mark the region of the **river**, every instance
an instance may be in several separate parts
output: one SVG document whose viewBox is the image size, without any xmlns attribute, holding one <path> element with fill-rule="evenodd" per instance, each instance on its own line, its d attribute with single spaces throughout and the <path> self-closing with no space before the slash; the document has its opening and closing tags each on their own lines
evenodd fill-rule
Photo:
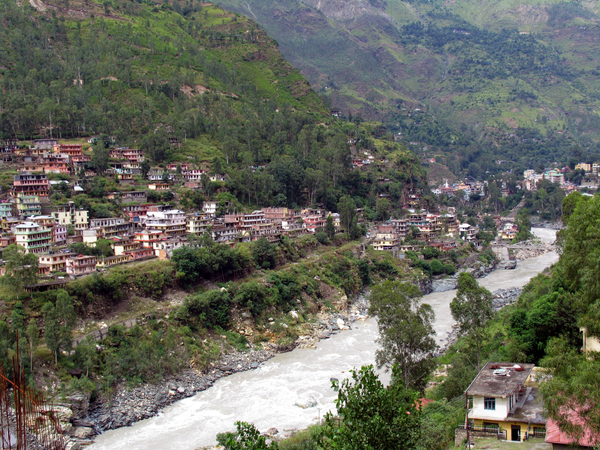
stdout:
<svg viewBox="0 0 600 450">
<path fill-rule="evenodd" d="M 355 322 L 351 330 L 339 333 L 319 343 L 316 349 L 296 349 L 291 352 L 278 355 L 254 370 L 235 374 L 218 380 L 212 387 L 194 396 L 171 405 L 156 417 L 137 422 L 133 426 L 109 431 L 97 437 L 90 450 L 151 450 L 166 449 L 191 450 L 215 444 L 216 433 L 235 429 L 234 422 L 240 420 L 254 423 L 261 432 L 275 426 L 280 432 L 295 429 L 300 429 L 318 421 L 319 417 L 334 407 L 335 394 L 331 388 L 330 377 L 341 379 L 348 376 L 350 369 L 366 364 L 373 364 L 377 347 L 375 343 L 378 333 L 376 321 L 371 319 L 364 322 Z M 533 277 L 558 260 L 558 254 L 551 252 L 536 258 L 520 261 L 516 270 L 498 270 L 479 280 L 480 284 L 491 290 L 522 287 Z M 453 323 L 449 305 L 456 291 L 449 291 L 424 296 L 423 301 L 431 305 L 436 313 L 435 328 L 439 342 L 445 338 Z M 295 405 L 296 400 L 310 396 L 318 402 L 316 407 L 303 409 Z M 533 229 L 534 234 L 547 241 L 554 241 L 555 231 L 544 229 Z"/>
</svg>

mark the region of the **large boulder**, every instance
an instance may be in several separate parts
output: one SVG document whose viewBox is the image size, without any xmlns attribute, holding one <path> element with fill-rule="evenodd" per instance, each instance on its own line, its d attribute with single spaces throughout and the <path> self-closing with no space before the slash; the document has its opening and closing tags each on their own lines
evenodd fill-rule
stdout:
<svg viewBox="0 0 600 450">
<path fill-rule="evenodd" d="M 304 396 L 300 397 L 296 400 L 295 405 L 304 409 L 311 408 L 317 406 L 317 402 L 315 398 L 311 395 L 307 395 L 309 396 Z"/>
</svg>

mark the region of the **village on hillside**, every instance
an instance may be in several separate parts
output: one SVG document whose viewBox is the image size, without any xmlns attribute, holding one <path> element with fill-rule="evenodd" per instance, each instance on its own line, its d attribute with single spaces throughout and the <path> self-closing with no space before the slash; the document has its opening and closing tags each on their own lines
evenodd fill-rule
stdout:
<svg viewBox="0 0 600 450">
<path fill-rule="evenodd" d="M 193 163 L 172 163 L 153 168 L 147 165 L 143 150 L 127 148 L 111 148 L 105 176 L 113 178 L 121 190 L 106 192 L 105 196 L 121 213 L 95 218 L 88 209 L 77 206 L 75 201 L 57 202 L 51 200 L 53 191 L 70 192 L 69 198 L 84 192 L 83 183 L 98 175 L 88 168 L 92 157 L 82 143 L 60 143 L 55 139 L 40 139 L 25 147 L 14 141 L 6 141 L 0 149 L 4 167 L 15 172 L 8 192 L 4 192 L 0 208 L 1 229 L 0 249 L 15 244 L 22 246 L 24 251 L 38 255 L 39 275 L 43 277 L 77 277 L 87 275 L 111 266 L 154 258 L 170 259 L 174 250 L 186 245 L 192 245 L 195 236 L 209 233 L 214 241 L 234 246 L 238 243 L 255 241 L 263 237 L 272 243 L 280 240 L 282 236 L 292 237 L 323 230 L 330 215 L 336 231 L 340 231 L 340 215 L 322 208 L 290 208 L 269 206 L 247 213 L 232 211 L 227 201 L 205 200 L 187 213 L 173 206 L 175 184 L 194 191 L 202 191 L 207 180 L 213 182 L 226 181 L 225 177 Z M 455 208 L 449 206 L 442 213 L 420 210 L 421 192 L 411 191 L 404 206 L 409 213 L 403 218 L 392 218 L 370 228 L 367 237 L 374 250 L 402 253 L 420 248 L 425 244 L 445 251 L 469 243 L 477 244 L 478 225 L 460 222 Z M 467 201 L 472 193 L 484 195 L 484 181 L 441 186 L 432 193 L 455 196 L 462 192 Z M 497 239 L 514 240 L 519 229 L 514 221 L 497 215 L 493 219 L 498 232 Z M 75 250 L 93 248 L 100 242 L 111 247 L 110 255 L 81 254 Z M 535 189 L 535 178 L 549 178 L 527 170 L 521 189 Z M 364 151 L 364 159 L 354 158 L 352 164 L 356 167 L 368 166 L 375 157 Z M 551 181 L 564 184 L 564 178 L 551 172 Z M 140 178 L 144 179 L 144 189 L 139 189 Z M 358 208 L 359 222 L 366 222 L 361 216 Z"/>
</svg>

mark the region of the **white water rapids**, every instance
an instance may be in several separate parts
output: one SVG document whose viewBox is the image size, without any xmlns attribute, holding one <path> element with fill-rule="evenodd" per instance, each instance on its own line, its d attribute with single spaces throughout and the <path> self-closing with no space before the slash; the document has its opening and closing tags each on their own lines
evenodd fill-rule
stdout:
<svg viewBox="0 0 600 450">
<path fill-rule="evenodd" d="M 97 438 L 90 450 L 151 450 L 166 449 L 191 450 L 215 444 L 216 433 L 235 430 L 234 422 L 239 420 L 254 423 L 261 432 L 273 427 L 280 431 L 305 428 L 334 407 L 335 394 L 331 388 L 330 378 L 335 377 L 341 379 L 348 376 L 350 369 L 374 362 L 378 332 L 375 320 L 354 323 L 351 330 L 341 332 L 319 343 L 316 349 L 298 349 L 279 355 L 264 363 L 257 369 L 232 375 L 219 380 L 210 388 L 192 397 L 180 401 L 168 407 L 156 417 L 137 422 L 133 426 L 109 431 Z M 498 270 L 477 281 L 491 291 L 523 286 L 533 277 L 558 260 L 558 255 L 554 252 L 519 262 L 516 270 Z M 435 324 L 438 341 L 445 338 L 453 323 L 449 306 L 457 291 L 448 291 L 424 296 L 423 301 L 431 305 L 436 313 Z M 318 401 L 317 407 L 303 409 L 295 405 L 296 399 L 312 396 Z M 553 242 L 556 231 L 544 229 L 532 229 L 535 234 L 545 240 Z"/>
</svg>

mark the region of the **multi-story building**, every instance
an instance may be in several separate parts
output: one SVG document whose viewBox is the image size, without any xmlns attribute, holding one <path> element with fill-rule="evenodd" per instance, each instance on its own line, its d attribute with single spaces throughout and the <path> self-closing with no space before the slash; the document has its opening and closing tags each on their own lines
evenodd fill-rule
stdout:
<svg viewBox="0 0 600 450">
<path fill-rule="evenodd" d="M 458 234 L 458 222 L 454 214 L 444 214 L 440 216 L 440 218 L 444 228 L 444 232 L 446 235 L 454 237 Z"/>
<path fill-rule="evenodd" d="M 122 206 L 122 211 L 128 216 L 129 220 L 135 223 L 145 223 L 147 217 L 147 213 L 152 204 L 145 204 L 131 203 L 126 205 Z"/>
<path fill-rule="evenodd" d="M 71 157 L 76 156 L 82 156 L 82 144 L 55 144 L 53 148 L 54 153 L 67 154 Z"/>
<path fill-rule="evenodd" d="M 398 247 L 400 242 L 397 234 L 393 225 L 382 225 L 378 227 L 378 229 L 375 238 L 373 242 L 373 249 L 380 251 L 389 251 L 393 250 Z"/>
<path fill-rule="evenodd" d="M 89 214 L 87 210 L 76 208 L 74 202 L 69 202 L 68 205 L 57 206 L 52 215 L 58 224 L 66 226 L 72 226 L 76 230 L 82 230 L 88 228 L 89 220 L 88 216 Z"/>
<path fill-rule="evenodd" d="M 42 174 L 20 173 L 19 175 L 15 175 L 13 181 L 13 189 L 12 191 L 15 196 L 28 195 L 36 195 L 42 197 L 47 197 L 49 193 L 49 182 L 46 174 Z"/>
<path fill-rule="evenodd" d="M 468 242 L 474 242 L 476 239 L 477 229 L 469 224 L 467 223 L 461 223 L 459 226 L 459 231 L 460 237 L 464 240 Z"/>
<path fill-rule="evenodd" d="M 514 223 L 510 222 L 506 222 L 502 227 L 500 234 L 500 238 L 504 240 L 511 240 L 515 239 L 518 232 L 518 228 Z"/>
<path fill-rule="evenodd" d="M 410 231 L 409 220 L 407 219 L 391 219 L 390 222 L 398 238 L 403 238 L 408 235 L 409 231 Z"/>
<path fill-rule="evenodd" d="M 268 221 L 281 224 L 283 220 L 289 219 L 294 215 L 294 211 L 287 208 L 282 208 L 271 207 L 267 208 L 262 208 L 264 215 L 264 220 Z"/>
<path fill-rule="evenodd" d="M 303 224 L 305 229 L 311 233 L 315 233 L 319 228 L 323 228 L 326 224 L 326 219 L 321 215 L 316 214 L 312 215 L 306 215 L 302 216 Z"/>
<path fill-rule="evenodd" d="M 37 139 L 35 140 L 34 141 L 34 147 L 35 149 L 44 150 L 53 150 L 54 146 L 58 144 L 56 139 Z"/>
<path fill-rule="evenodd" d="M 131 236 L 140 229 L 139 223 L 137 223 L 126 221 L 121 222 L 98 227 L 99 235 L 106 239 L 117 238 L 121 238 L 125 236 Z"/>
<path fill-rule="evenodd" d="M 35 216 L 29 216 L 28 221 L 36 223 L 44 227 L 51 228 L 55 225 L 55 221 L 53 217 L 52 216 L 44 215 L 39 215 Z"/>
<path fill-rule="evenodd" d="M 141 244 L 138 242 L 126 239 L 116 240 L 115 241 L 113 246 L 115 255 L 117 256 L 125 254 L 130 251 L 137 250 L 141 248 Z"/>
<path fill-rule="evenodd" d="M 186 181 L 201 181 L 201 179 L 202 175 L 206 174 L 206 170 L 196 169 L 192 170 L 183 171 L 182 176 Z"/>
<path fill-rule="evenodd" d="M 24 247 L 26 253 L 33 253 L 37 254 L 46 253 L 50 251 L 52 240 L 52 229 L 44 227 L 34 222 L 25 222 L 14 227 L 14 234 L 16 238 L 16 244 Z"/>
<path fill-rule="evenodd" d="M 13 207 L 14 203 L 11 201 L 2 201 L 4 202 L 0 202 L 0 220 L 7 219 L 8 217 L 12 217 L 13 213 Z"/>
<path fill-rule="evenodd" d="M 40 268 L 43 268 L 42 272 L 48 274 L 52 272 L 65 272 L 66 266 L 66 262 L 67 258 L 71 256 L 67 253 L 59 252 L 49 252 L 49 253 L 38 255 L 38 264 Z"/>
<path fill-rule="evenodd" d="M 169 239 L 163 240 L 158 241 L 153 243 L 153 249 L 155 254 L 159 259 L 164 260 L 171 259 L 173 251 L 187 245 L 187 242 L 185 238 L 180 236 L 181 237 L 174 237 Z"/>
<path fill-rule="evenodd" d="M 41 203 L 37 195 L 22 195 L 15 198 L 15 205 L 17 210 L 17 214 L 22 218 L 40 215 L 42 208 Z"/>
<path fill-rule="evenodd" d="M 97 256 L 91 256 L 79 255 L 77 256 L 71 256 L 66 259 L 66 273 L 73 277 L 87 275 L 92 273 L 96 271 L 97 260 Z"/>
<path fill-rule="evenodd" d="M 16 237 L 12 234 L 2 234 L 0 237 L 0 248 L 3 249 L 9 246 L 9 245 L 16 244 Z"/>
<path fill-rule="evenodd" d="M 188 215 L 186 218 L 186 230 L 188 234 L 195 234 L 199 235 L 204 233 L 208 231 L 208 228 L 212 225 L 212 221 L 207 217 L 196 215 Z"/>
<path fill-rule="evenodd" d="M 134 242 L 139 244 L 141 248 L 153 248 L 155 242 L 161 241 L 164 237 L 161 231 L 143 230 L 143 231 L 135 233 L 134 238 Z"/>
<path fill-rule="evenodd" d="M 136 163 L 140 163 L 144 161 L 144 159 L 143 150 L 137 149 L 123 148 L 122 151 L 122 157 L 129 160 L 131 162 Z"/>
<path fill-rule="evenodd" d="M 220 243 L 229 242 L 235 241 L 238 236 L 238 231 L 236 227 L 231 224 L 217 224 L 213 226 L 212 233 L 213 240 Z"/>
<path fill-rule="evenodd" d="M 214 201 L 205 201 L 202 208 L 203 212 L 208 215 L 213 217 L 215 216 L 218 209 L 218 202 Z"/>
<path fill-rule="evenodd" d="M 146 228 L 149 230 L 159 231 L 169 237 L 186 234 L 186 224 L 185 213 L 179 210 L 166 210 L 162 207 L 152 206 L 147 213 Z"/>
<path fill-rule="evenodd" d="M 89 155 L 75 155 L 70 157 L 70 161 L 74 168 L 77 170 L 85 168 L 85 165 L 91 161 L 91 156 Z"/>
</svg>

